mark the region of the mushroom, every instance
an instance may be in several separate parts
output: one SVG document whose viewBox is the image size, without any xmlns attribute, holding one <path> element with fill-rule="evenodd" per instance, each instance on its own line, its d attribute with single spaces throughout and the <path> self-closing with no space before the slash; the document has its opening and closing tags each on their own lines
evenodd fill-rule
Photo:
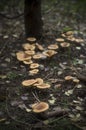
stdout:
<svg viewBox="0 0 86 130">
<path fill-rule="evenodd" d="M 36 38 L 34 37 L 28 37 L 27 40 L 31 43 L 35 43 L 36 42 Z"/>
<path fill-rule="evenodd" d="M 62 38 L 57 38 L 56 41 L 59 42 L 64 42 L 64 39 Z"/>
<path fill-rule="evenodd" d="M 25 51 L 25 53 L 29 55 L 34 55 L 35 53 L 35 51 L 29 50 Z"/>
<path fill-rule="evenodd" d="M 46 59 L 46 56 L 44 54 L 38 53 L 39 54 L 35 54 L 33 57 L 33 59 Z"/>
<path fill-rule="evenodd" d="M 32 69 L 34 70 L 30 70 L 29 73 L 31 75 L 37 74 L 39 71 L 38 69 Z"/>
<path fill-rule="evenodd" d="M 74 78 L 72 76 L 68 75 L 69 76 L 65 76 L 65 80 L 72 80 Z"/>
<path fill-rule="evenodd" d="M 73 31 L 67 31 L 66 34 L 68 36 L 73 35 Z"/>
<path fill-rule="evenodd" d="M 31 69 L 38 68 L 39 66 L 39 64 L 37 63 L 32 63 L 30 66 Z"/>
<path fill-rule="evenodd" d="M 38 113 L 44 112 L 45 111 L 49 109 L 49 107 L 48 103 L 44 102 L 39 102 L 34 104 L 33 103 L 32 108 L 33 112 Z"/>
<path fill-rule="evenodd" d="M 70 43 L 66 42 L 64 42 L 59 45 L 64 48 L 66 47 L 69 47 L 70 45 Z"/>
<path fill-rule="evenodd" d="M 52 44 L 48 46 L 48 49 L 58 49 L 59 48 L 57 44 Z"/>
<path fill-rule="evenodd" d="M 66 36 L 63 32 L 61 35 L 62 37 L 66 37 Z"/>
<path fill-rule="evenodd" d="M 37 48 L 42 51 L 44 50 L 43 46 L 37 43 L 36 44 Z"/>
<path fill-rule="evenodd" d="M 22 83 L 23 86 L 30 86 L 37 82 L 35 79 L 31 79 L 29 80 L 24 80 Z"/>
<path fill-rule="evenodd" d="M 23 61 L 24 64 L 32 64 L 34 62 L 30 59 L 28 60 Z"/>
<path fill-rule="evenodd" d="M 40 85 L 35 86 L 38 88 L 43 89 L 50 88 L 51 87 L 50 84 L 46 83 L 44 83 Z"/>
<path fill-rule="evenodd" d="M 75 42 L 80 43 L 84 42 L 84 40 L 79 38 L 77 38 L 76 37 Z"/>
<path fill-rule="evenodd" d="M 80 80 L 76 78 L 74 79 L 73 80 L 74 83 L 79 83 L 80 81 Z"/>
<path fill-rule="evenodd" d="M 44 55 L 48 57 L 50 57 L 56 54 L 57 52 L 53 50 L 47 50 L 43 52 Z"/>
<path fill-rule="evenodd" d="M 43 84 L 43 79 L 39 78 L 36 78 L 36 82 L 35 82 L 34 86 L 37 86 Z"/>
<path fill-rule="evenodd" d="M 25 43 L 24 45 L 23 43 L 23 48 L 26 50 L 35 50 L 35 45 L 33 44 Z"/>
<path fill-rule="evenodd" d="M 19 61 L 30 60 L 31 59 L 31 55 L 30 57 L 29 55 L 24 53 L 23 51 L 20 51 L 16 53 L 17 57 L 17 58 Z"/>
</svg>

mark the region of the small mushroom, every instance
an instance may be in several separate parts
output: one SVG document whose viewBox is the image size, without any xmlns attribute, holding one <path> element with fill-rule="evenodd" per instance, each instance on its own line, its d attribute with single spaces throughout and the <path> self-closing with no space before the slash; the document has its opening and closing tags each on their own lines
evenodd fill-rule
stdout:
<svg viewBox="0 0 86 130">
<path fill-rule="evenodd" d="M 30 59 L 31 60 L 27 60 L 23 61 L 24 64 L 28 64 L 28 65 L 33 63 L 34 62 Z"/>
<path fill-rule="evenodd" d="M 34 70 L 30 70 L 29 73 L 31 75 L 37 74 L 39 71 L 38 69 L 32 69 Z"/>
<path fill-rule="evenodd" d="M 48 103 L 44 102 L 38 102 L 39 103 L 35 103 L 33 106 L 32 104 L 32 108 L 33 112 L 38 113 L 40 113 L 45 111 L 49 109 L 49 107 Z"/>
<path fill-rule="evenodd" d="M 30 66 L 31 70 L 32 69 L 40 67 L 39 66 L 39 64 L 37 63 L 34 63 L 30 64 Z"/>
<path fill-rule="evenodd" d="M 61 35 L 62 37 L 66 37 L 66 36 L 63 32 Z"/>
<path fill-rule="evenodd" d="M 30 60 L 32 58 L 27 54 L 26 54 L 22 51 L 20 51 L 16 53 L 17 57 L 17 58 L 19 61 Z"/>
<path fill-rule="evenodd" d="M 84 40 L 79 38 L 77 38 L 76 37 L 75 42 L 80 43 L 84 42 Z"/>
<path fill-rule="evenodd" d="M 44 49 L 43 46 L 37 43 L 36 44 L 37 48 L 41 51 L 45 50 Z"/>
<path fill-rule="evenodd" d="M 44 55 L 48 57 L 50 57 L 56 54 L 57 52 L 53 50 L 47 50 L 43 52 Z"/>
<path fill-rule="evenodd" d="M 56 41 L 59 42 L 64 42 L 64 39 L 62 38 L 57 38 Z"/>
<path fill-rule="evenodd" d="M 50 88 L 51 87 L 50 84 L 46 83 L 44 83 L 40 85 L 35 86 L 38 88 L 43 89 Z"/>
<path fill-rule="evenodd" d="M 36 86 L 43 84 L 43 79 L 39 78 L 36 78 L 36 83 L 33 85 Z"/>
<path fill-rule="evenodd" d="M 70 43 L 66 42 L 64 42 L 59 45 L 64 48 L 71 46 L 70 45 Z"/>
<path fill-rule="evenodd" d="M 69 75 L 67 76 L 65 76 L 65 80 L 69 80 L 68 81 L 73 79 L 73 77 Z"/>
<path fill-rule="evenodd" d="M 24 80 L 22 83 L 23 86 L 30 86 L 37 82 L 35 79 L 31 79 L 29 80 Z"/>
<path fill-rule="evenodd" d="M 73 31 L 67 31 L 66 34 L 68 36 L 73 35 Z"/>
<path fill-rule="evenodd" d="M 46 59 L 46 56 L 43 54 L 42 54 L 38 53 L 40 54 L 35 54 L 33 57 L 33 59 Z"/>
<path fill-rule="evenodd" d="M 25 43 L 24 45 L 23 43 L 23 48 L 26 50 L 35 50 L 35 45 L 33 44 Z"/>
<path fill-rule="evenodd" d="M 27 40 L 28 41 L 31 43 L 35 43 L 36 42 L 36 38 L 34 37 L 28 37 Z"/>
<path fill-rule="evenodd" d="M 54 50 L 59 48 L 57 44 L 52 44 L 48 46 L 48 49 L 53 49 Z"/>
<path fill-rule="evenodd" d="M 76 78 L 74 79 L 73 80 L 74 83 L 79 83 L 80 81 L 80 80 Z"/>
<path fill-rule="evenodd" d="M 35 51 L 29 50 L 25 51 L 25 53 L 29 55 L 30 55 L 30 56 L 35 54 Z"/>
</svg>

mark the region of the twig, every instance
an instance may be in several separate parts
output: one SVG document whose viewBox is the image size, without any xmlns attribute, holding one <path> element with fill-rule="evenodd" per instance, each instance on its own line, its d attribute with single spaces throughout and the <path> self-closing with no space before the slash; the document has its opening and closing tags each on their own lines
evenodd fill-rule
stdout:
<svg viewBox="0 0 86 130">
<path fill-rule="evenodd" d="M 40 102 L 40 101 L 36 95 L 32 92 L 33 95 L 38 102 Z"/>
</svg>

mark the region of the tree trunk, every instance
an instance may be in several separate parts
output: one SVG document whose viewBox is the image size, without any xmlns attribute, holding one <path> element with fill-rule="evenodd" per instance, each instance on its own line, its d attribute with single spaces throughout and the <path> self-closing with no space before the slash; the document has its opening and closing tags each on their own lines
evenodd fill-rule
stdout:
<svg viewBox="0 0 86 130">
<path fill-rule="evenodd" d="M 43 23 L 41 17 L 41 0 L 25 0 L 24 15 L 25 27 L 26 37 L 34 37 L 38 38 L 42 36 L 42 27 Z"/>
</svg>

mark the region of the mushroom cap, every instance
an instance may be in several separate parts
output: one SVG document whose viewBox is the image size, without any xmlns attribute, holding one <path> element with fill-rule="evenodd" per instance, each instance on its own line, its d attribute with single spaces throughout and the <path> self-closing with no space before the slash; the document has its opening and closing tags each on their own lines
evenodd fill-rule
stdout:
<svg viewBox="0 0 86 130">
<path fill-rule="evenodd" d="M 66 34 L 68 36 L 73 35 L 73 31 L 67 31 Z"/>
<path fill-rule="evenodd" d="M 65 76 L 65 80 L 72 80 L 74 78 L 72 76 L 68 75 L 69 76 Z"/>
<path fill-rule="evenodd" d="M 47 50 L 43 52 L 44 55 L 48 57 L 50 57 L 56 54 L 57 52 L 53 50 Z"/>
<path fill-rule="evenodd" d="M 64 47 L 69 47 L 70 45 L 70 43 L 64 42 L 60 44 L 62 48 L 63 47 L 66 48 Z"/>
<path fill-rule="evenodd" d="M 59 42 L 64 42 L 64 39 L 62 38 L 57 38 L 56 41 Z"/>
<path fill-rule="evenodd" d="M 23 48 L 26 50 L 35 50 L 35 45 L 33 44 L 25 43 L 24 45 L 23 43 Z"/>
<path fill-rule="evenodd" d="M 30 66 L 31 70 L 32 69 L 40 67 L 39 66 L 39 64 L 37 63 L 34 63 L 30 64 Z"/>
<path fill-rule="evenodd" d="M 33 112 L 38 113 L 44 112 L 45 111 L 49 109 L 49 107 L 48 103 L 44 102 L 39 102 L 37 103 L 36 103 L 32 106 Z"/>
<path fill-rule="evenodd" d="M 78 83 L 80 82 L 80 80 L 76 78 L 77 79 L 73 79 L 73 82 Z"/>
<path fill-rule="evenodd" d="M 37 88 L 44 89 L 52 87 L 49 85 L 51 84 L 46 83 L 44 83 L 40 85 L 37 85 Z"/>
<path fill-rule="evenodd" d="M 48 46 L 48 49 L 58 49 L 59 48 L 57 44 L 52 44 Z"/>
<path fill-rule="evenodd" d="M 37 43 L 36 44 L 37 48 L 42 51 L 44 50 L 43 46 Z"/>
<path fill-rule="evenodd" d="M 30 55 L 30 56 L 35 54 L 35 51 L 33 50 L 28 50 L 24 52 L 29 55 Z"/>
<path fill-rule="evenodd" d="M 29 73 L 32 75 L 36 74 L 40 71 L 37 69 L 32 69 L 34 70 L 30 70 Z"/>
<path fill-rule="evenodd" d="M 23 86 L 30 86 L 34 84 L 35 82 L 36 84 L 36 80 L 35 79 L 32 79 L 28 80 L 24 80 L 22 83 Z"/>
<path fill-rule="evenodd" d="M 39 78 L 36 78 L 36 83 L 33 85 L 36 86 L 43 84 L 43 79 Z"/>
<path fill-rule="evenodd" d="M 46 56 L 43 54 L 42 54 L 38 53 L 40 54 L 35 54 L 33 57 L 33 59 L 46 59 Z"/>
<path fill-rule="evenodd" d="M 84 40 L 79 38 L 75 38 L 75 42 L 80 43 L 84 42 Z"/>
<path fill-rule="evenodd" d="M 77 39 L 75 37 L 71 36 L 72 37 L 67 37 L 67 39 L 71 41 L 75 41 Z"/>
<path fill-rule="evenodd" d="M 22 51 L 20 51 L 16 53 L 17 57 L 18 60 L 21 61 L 28 60 L 32 58 L 27 54 L 26 54 Z"/>
<path fill-rule="evenodd" d="M 27 40 L 31 43 L 36 42 L 36 38 L 34 37 L 28 37 Z"/>
<path fill-rule="evenodd" d="M 66 36 L 63 32 L 61 35 L 62 37 L 66 37 Z"/>
<path fill-rule="evenodd" d="M 32 59 L 23 61 L 24 64 L 32 64 L 34 62 L 31 60 Z"/>
</svg>

